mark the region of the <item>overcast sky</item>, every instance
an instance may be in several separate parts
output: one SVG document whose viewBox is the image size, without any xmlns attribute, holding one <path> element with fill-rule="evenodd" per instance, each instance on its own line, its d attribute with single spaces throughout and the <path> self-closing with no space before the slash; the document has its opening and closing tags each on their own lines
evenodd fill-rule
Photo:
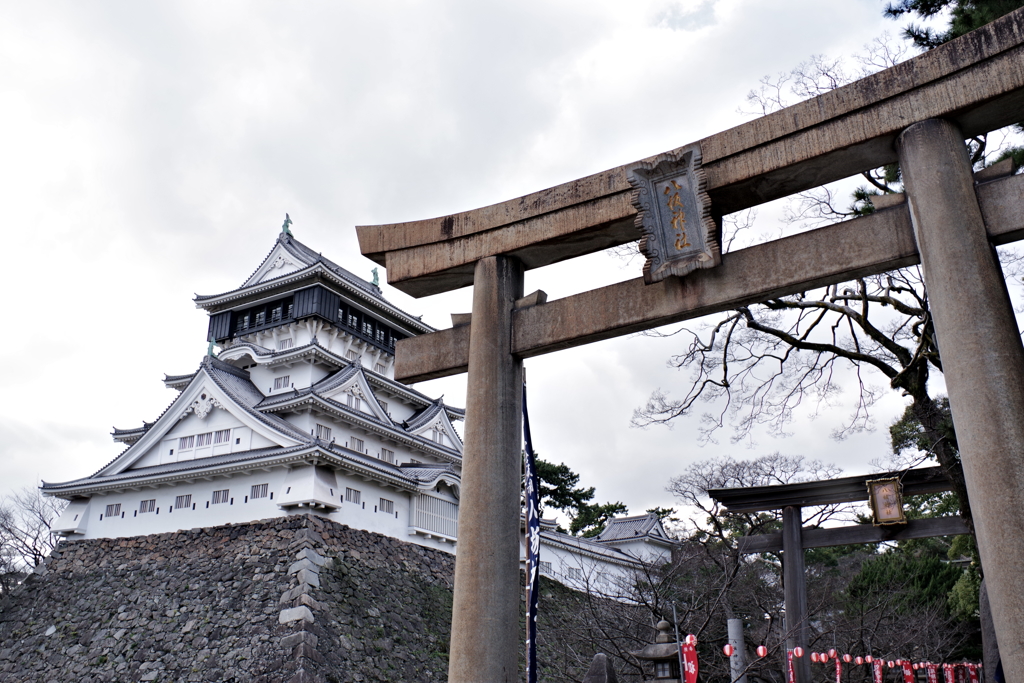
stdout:
<svg viewBox="0 0 1024 683">
<path fill-rule="evenodd" d="M 367 279 L 374 264 L 360 256 L 353 226 L 417 219 L 488 205 L 688 143 L 750 119 L 736 111 L 762 75 L 789 70 L 813 54 L 848 55 L 897 24 L 883 18 L 880 0 L 565 1 L 465 2 L 125 2 L 0 2 L 0 140 L 5 256 L 0 271 L 6 297 L 0 402 L 0 486 L 4 490 L 89 475 L 121 451 L 108 432 L 156 418 L 174 397 L 160 379 L 194 370 L 205 352 L 206 317 L 191 297 L 239 287 L 270 249 L 287 211 L 298 239 Z M 836 443 L 828 435 L 850 410 L 843 407 L 812 421 L 799 414 L 788 439 L 760 435 L 755 446 L 696 443 L 696 418 L 668 428 L 631 429 L 630 415 L 656 389 L 682 393 L 689 374 L 664 367 L 679 340 L 629 337 L 526 361 L 535 445 L 544 458 L 569 464 L 602 500 L 622 500 L 634 511 L 674 503 L 663 487 L 691 461 L 721 455 L 749 457 L 774 451 L 830 460 L 857 474 L 888 452 L 886 427 L 904 402 L 893 393 L 879 405 L 879 430 Z M 600 254 L 527 274 L 526 291 L 541 288 L 554 298 L 640 275 L 640 265 Z M 416 301 L 385 285 L 387 298 L 438 328 L 450 326 L 449 313 L 469 311 L 470 289 Z M 418 388 L 460 406 L 464 400 L 465 376 L 421 384 Z M 763 228 L 774 220 L 770 209 L 758 215 Z"/>
</svg>

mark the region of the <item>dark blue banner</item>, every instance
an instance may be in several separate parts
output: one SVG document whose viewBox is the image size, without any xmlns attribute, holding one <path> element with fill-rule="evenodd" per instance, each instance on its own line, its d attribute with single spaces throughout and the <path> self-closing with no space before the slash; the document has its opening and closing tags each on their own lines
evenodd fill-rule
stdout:
<svg viewBox="0 0 1024 683">
<path fill-rule="evenodd" d="M 526 396 L 526 385 L 524 380 L 523 387 L 523 416 L 526 464 L 525 481 L 527 564 L 527 632 L 526 645 L 527 667 L 527 683 L 537 683 L 536 641 L 539 588 L 540 546 L 539 485 L 536 469 L 535 455 L 533 450 Z"/>
</svg>

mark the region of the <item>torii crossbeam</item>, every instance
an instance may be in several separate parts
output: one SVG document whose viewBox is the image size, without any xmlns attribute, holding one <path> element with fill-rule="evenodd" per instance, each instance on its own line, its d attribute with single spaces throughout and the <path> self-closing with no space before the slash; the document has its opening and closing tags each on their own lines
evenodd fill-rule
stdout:
<svg viewBox="0 0 1024 683">
<path fill-rule="evenodd" d="M 1007 680 L 1024 680 L 1024 400 L 1024 351 L 993 245 L 1024 238 L 1024 176 L 1013 176 L 976 184 L 963 140 L 1024 120 L 1024 10 L 1017 10 L 996 22 L 885 71 L 685 147 L 700 149 L 713 219 L 720 224 L 722 216 L 896 161 L 901 165 L 908 202 L 867 217 L 723 255 L 720 266 L 644 286 L 642 278 L 545 303 L 543 297 L 522 299 L 523 272 L 637 239 L 629 171 L 657 159 L 643 160 L 489 207 L 412 223 L 357 227 L 362 252 L 387 268 L 388 282 L 416 297 L 474 285 L 471 322 L 397 343 L 395 377 L 409 383 L 468 371 L 467 411 L 449 681 L 516 681 L 519 632 L 518 544 L 522 359 L 917 263 L 923 266 Z"/>
</svg>

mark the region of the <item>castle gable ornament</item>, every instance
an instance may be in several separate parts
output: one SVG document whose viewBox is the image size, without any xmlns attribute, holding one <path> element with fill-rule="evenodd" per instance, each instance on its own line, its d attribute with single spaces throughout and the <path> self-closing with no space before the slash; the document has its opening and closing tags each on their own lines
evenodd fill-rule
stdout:
<svg viewBox="0 0 1024 683">
<path fill-rule="evenodd" d="M 279 255 L 277 259 L 272 263 L 271 268 L 276 269 L 286 267 L 296 267 L 290 260 L 286 259 L 283 255 Z"/>
<path fill-rule="evenodd" d="M 199 419 L 203 420 L 209 415 L 213 408 L 226 409 L 218 400 L 207 393 L 203 393 L 200 398 L 194 401 L 184 410 L 179 419 L 185 418 L 189 413 L 194 412 Z"/>
<path fill-rule="evenodd" d="M 711 202 L 706 190 L 706 176 L 701 166 L 701 152 L 698 143 L 674 152 L 663 154 L 648 162 L 641 162 L 629 170 L 628 179 L 633 188 L 631 202 L 638 212 L 635 224 L 642 234 L 638 249 L 647 257 L 643 270 L 645 284 L 653 284 L 671 275 L 683 276 L 697 269 L 716 267 L 722 261 L 717 227 L 711 216 Z"/>
</svg>

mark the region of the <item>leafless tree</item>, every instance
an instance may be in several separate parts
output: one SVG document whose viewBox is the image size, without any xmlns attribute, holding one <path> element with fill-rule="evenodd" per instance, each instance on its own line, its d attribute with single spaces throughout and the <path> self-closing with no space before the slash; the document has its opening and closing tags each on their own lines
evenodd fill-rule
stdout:
<svg viewBox="0 0 1024 683">
<path fill-rule="evenodd" d="M 64 500 L 42 496 L 38 489 L 26 487 L 4 498 L 0 506 L 0 551 L 12 570 L 30 570 L 40 564 L 55 546 L 56 540 L 51 532 L 52 526 L 67 504 Z"/>
<path fill-rule="evenodd" d="M 770 433 L 784 434 L 798 409 L 835 408 L 851 378 L 857 390 L 852 415 L 832 436 L 839 438 L 874 426 L 872 408 L 885 391 L 873 382 L 881 380 L 910 399 L 911 407 L 924 432 L 927 455 L 935 457 L 953 481 L 963 518 L 971 525 L 969 503 L 957 452 L 951 443 L 945 419 L 928 387 L 932 370 L 943 370 L 920 267 L 913 267 L 743 307 L 695 327 L 646 333 L 660 336 L 677 335 L 684 339 L 684 351 L 670 358 L 669 365 L 692 372 L 686 392 L 677 397 L 659 389 L 633 414 L 633 426 L 663 424 L 694 412 L 698 403 L 713 403 L 715 411 L 702 414 L 701 435 L 707 441 L 729 421 L 734 428 L 733 441 L 750 441 L 755 427 L 766 427 Z M 788 73 L 762 79 L 760 87 L 750 92 L 747 99 L 753 113 L 767 114 L 800 99 L 815 96 L 880 69 L 891 67 L 907 56 L 907 48 L 884 35 L 849 62 L 817 55 Z M 843 208 L 835 190 L 827 187 L 800 194 L 787 208 L 786 224 L 806 228 L 873 213 L 873 198 L 901 190 L 899 169 L 894 165 L 862 173 L 867 185 L 856 189 L 851 206 Z M 968 141 L 975 163 L 985 164 L 989 141 L 983 136 Z M 1005 253 L 1002 260 L 1010 275 L 1019 275 L 1020 257 Z M 737 224 L 727 218 L 723 226 L 726 241 L 733 239 Z"/>
</svg>

